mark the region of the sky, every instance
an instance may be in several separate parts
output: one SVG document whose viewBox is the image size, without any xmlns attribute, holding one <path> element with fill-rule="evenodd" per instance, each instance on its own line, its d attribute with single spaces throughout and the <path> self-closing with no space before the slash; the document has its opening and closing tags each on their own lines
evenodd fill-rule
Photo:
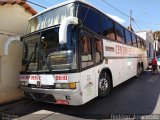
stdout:
<svg viewBox="0 0 160 120">
<path fill-rule="evenodd" d="M 118 22 L 125 26 L 125 27 L 129 26 L 129 22 L 130 10 L 132 10 L 132 17 L 134 20 L 134 22 L 132 22 L 133 29 L 134 31 L 151 30 L 154 32 L 155 31 L 160 30 L 160 0 L 84 0 L 90 3 L 97 8 L 114 19 Z M 49 7 L 65 1 L 67 0 L 28 0 L 35 3 L 36 3 L 45 7 Z M 39 12 L 44 10 L 44 8 L 41 8 L 30 3 L 29 3 L 33 8 Z M 112 8 L 113 7 L 119 10 L 119 11 L 116 10 Z M 106 1 L 107 3 L 103 2 Z M 109 3 L 110 5 L 106 4 Z M 120 13 L 123 12 L 124 14 Z M 122 12 L 119 12 L 120 11 Z"/>
</svg>

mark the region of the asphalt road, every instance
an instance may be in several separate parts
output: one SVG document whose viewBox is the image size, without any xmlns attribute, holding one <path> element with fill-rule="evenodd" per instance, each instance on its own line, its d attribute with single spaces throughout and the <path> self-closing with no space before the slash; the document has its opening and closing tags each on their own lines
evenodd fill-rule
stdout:
<svg viewBox="0 0 160 120">
<path fill-rule="evenodd" d="M 116 87 L 112 90 L 111 94 L 106 97 L 102 99 L 97 99 L 97 98 L 81 106 L 71 106 L 57 105 L 46 103 L 31 101 L 27 103 L 21 104 L 20 105 L 10 109 L 10 108 L 6 109 L 6 111 L 1 112 L 1 118 L 5 120 L 5 118 L 16 118 L 19 120 L 71 120 L 92 119 L 113 118 L 113 119 L 121 117 L 127 118 L 136 116 L 136 117 L 140 119 L 146 115 L 152 115 L 156 119 L 160 119 L 160 73 L 152 75 L 150 71 L 145 71 L 145 73 L 138 78 L 133 78 L 127 81 Z M 156 115 L 159 114 L 159 116 Z"/>
</svg>

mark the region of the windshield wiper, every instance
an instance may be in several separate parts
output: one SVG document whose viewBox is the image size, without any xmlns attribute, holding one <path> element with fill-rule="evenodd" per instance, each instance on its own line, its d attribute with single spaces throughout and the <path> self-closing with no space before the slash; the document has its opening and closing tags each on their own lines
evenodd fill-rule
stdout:
<svg viewBox="0 0 160 120">
<path fill-rule="evenodd" d="M 50 72 L 52 72 L 52 69 L 48 58 L 48 62 L 47 59 L 48 56 L 45 55 L 45 53 L 44 51 L 42 57 L 43 55 L 43 62 L 45 62 L 45 64 Z"/>
<path fill-rule="evenodd" d="M 33 57 L 35 53 L 36 52 L 32 52 L 28 61 L 27 65 L 26 66 L 26 70 L 24 71 L 27 71 L 29 67 L 29 63 L 30 64 Z"/>
</svg>

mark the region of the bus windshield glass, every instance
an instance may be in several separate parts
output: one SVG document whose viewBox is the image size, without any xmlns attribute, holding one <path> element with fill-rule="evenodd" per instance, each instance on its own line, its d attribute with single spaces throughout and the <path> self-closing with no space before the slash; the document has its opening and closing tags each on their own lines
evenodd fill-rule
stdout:
<svg viewBox="0 0 160 120">
<path fill-rule="evenodd" d="M 42 29 L 57 25 L 59 25 L 61 22 L 62 21 L 67 17 L 71 16 L 75 16 L 75 14 L 76 12 L 74 3 L 70 3 L 72 4 L 69 4 L 56 8 L 41 14 L 29 20 L 29 24 L 27 30 L 26 29 L 26 34 L 28 34 Z"/>
<path fill-rule="evenodd" d="M 61 71 L 77 69 L 76 62 L 76 27 L 73 25 L 69 25 L 67 29 L 67 43 L 63 44 L 59 44 L 59 27 L 54 28 L 37 33 L 39 34 L 31 35 L 28 37 L 23 38 L 24 47 L 23 66 L 24 68 L 25 66 L 25 71 L 31 72 L 36 71 Z"/>
</svg>

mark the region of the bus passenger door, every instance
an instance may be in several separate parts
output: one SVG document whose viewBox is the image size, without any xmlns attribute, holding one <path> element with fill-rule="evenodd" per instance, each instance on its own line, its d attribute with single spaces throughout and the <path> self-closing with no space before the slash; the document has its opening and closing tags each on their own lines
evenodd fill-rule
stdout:
<svg viewBox="0 0 160 120">
<path fill-rule="evenodd" d="M 80 79 L 81 88 L 83 103 L 85 103 L 90 100 L 94 98 L 95 96 L 96 89 L 95 88 L 95 72 L 94 65 L 93 48 L 93 44 L 92 35 L 87 32 L 86 32 L 83 30 L 81 30 L 80 33 L 80 59 L 81 63 L 80 61 L 81 73 L 81 81 Z"/>
</svg>

